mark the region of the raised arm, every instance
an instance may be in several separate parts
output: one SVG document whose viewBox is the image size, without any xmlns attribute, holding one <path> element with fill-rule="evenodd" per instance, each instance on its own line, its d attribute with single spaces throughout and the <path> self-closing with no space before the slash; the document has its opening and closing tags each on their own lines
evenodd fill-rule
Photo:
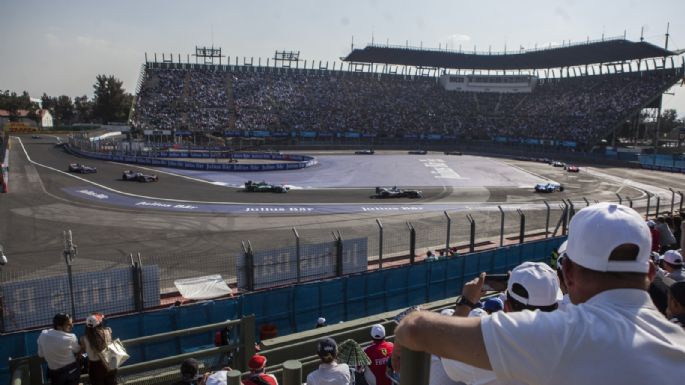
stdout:
<svg viewBox="0 0 685 385">
<path fill-rule="evenodd" d="M 399 355 L 401 349 L 400 345 L 416 351 L 427 352 L 441 357 L 453 359 L 477 367 L 488 370 L 492 370 L 487 354 L 481 330 L 481 319 L 477 317 L 470 318 L 456 317 L 446 317 L 433 312 L 423 311 L 417 311 L 406 316 L 395 329 L 395 338 L 396 344 L 393 354 L 393 366 L 401 363 Z"/>
</svg>

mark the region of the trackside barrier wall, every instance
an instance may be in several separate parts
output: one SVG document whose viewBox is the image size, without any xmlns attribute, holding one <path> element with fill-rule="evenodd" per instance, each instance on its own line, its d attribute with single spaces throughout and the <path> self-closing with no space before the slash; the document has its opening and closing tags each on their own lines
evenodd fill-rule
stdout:
<svg viewBox="0 0 685 385">
<path fill-rule="evenodd" d="M 149 154 L 149 156 L 123 155 L 101 152 L 92 152 L 79 149 L 69 145 L 65 145 L 65 149 L 72 154 L 84 157 L 102 160 L 162 167 L 201 170 L 226 171 L 262 171 L 289 170 L 300 169 L 312 166 L 319 162 L 311 156 L 267 153 L 246 153 L 234 154 L 232 158 L 249 159 L 262 159 L 281 160 L 288 161 L 288 163 L 264 164 L 207 163 L 178 161 L 174 160 L 167 160 L 162 158 L 171 156 L 181 158 L 217 158 L 209 153 L 198 153 L 190 156 L 186 153 L 180 151 L 178 154 L 165 152 Z"/>
<path fill-rule="evenodd" d="M 674 172 L 685 173 L 685 161 L 681 155 L 661 154 L 653 155 L 655 154 L 647 155 L 640 154 L 639 157 L 639 161 L 642 168 L 656 170 Z"/>
<path fill-rule="evenodd" d="M 330 323 L 360 318 L 459 295 L 464 282 L 475 277 L 482 271 L 493 273 L 504 273 L 524 261 L 549 261 L 552 252 L 564 241 L 566 237 L 556 237 L 507 247 L 429 262 L 423 262 L 368 272 L 327 280 L 244 294 L 238 298 L 213 301 L 111 318 L 106 322 L 113 330 L 114 336 L 123 340 L 237 319 L 249 314 L 256 314 L 257 331 L 261 325 L 276 326 L 279 336 L 313 328 L 318 317 L 325 316 Z M 133 347 L 128 351 L 131 356 L 129 364 L 181 354 L 213 346 L 213 332 L 180 337 L 167 341 Z M 6 358 L 37 355 L 36 341 L 40 331 L 29 331 L 0 336 L 0 385 L 5 383 L 10 376 Z M 74 327 L 76 335 L 84 335 L 84 326 L 80 324 Z"/>
</svg>

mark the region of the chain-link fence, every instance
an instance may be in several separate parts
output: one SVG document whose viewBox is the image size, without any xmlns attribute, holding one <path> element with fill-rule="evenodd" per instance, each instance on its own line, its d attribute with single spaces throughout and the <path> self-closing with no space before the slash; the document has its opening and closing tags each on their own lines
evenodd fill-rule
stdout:
<svg viewBox="0 0 685 385">
<path fill-rule="evenodd" d="M 65 246 L 64 263 L 40 267 L 29 271 L 0 271 L 0 292 L 2 309 L 1 330 L 8 331 L 49 324 L 51 315 L 63 311 L 73 313 L 76 319 L 81 319 L 94 310 L 115 314 L 157 307 L 181 298 L 175 284 L 177 280 L 219 275 L 227 285 L 246 290 L 254 290 L 322 279 L 419 261 L 430 255 L 459 254 L 552 236 L 565 234 L 570 220 L 577 211 L 595 202 L 582 198 L 573 200 L 494 206 L 479 204 L 461 211 L 373 217 L 321 224 L 315 223 L 297 227 L 269 230 L 268 237 L 256 233 L 255 239 L 247 239 L 224 252 L 191 252 L 172 255 L 136 254 L 105 259 L 87 255 L 71 256 L 69 248 Z M 647 219 L 678 212 L 682 204 L 680 192 L 664 189 L 655 193 L 646 192 L 641 198 L 616 197 L 615 201 L 631 206 Z"/>
</svg>

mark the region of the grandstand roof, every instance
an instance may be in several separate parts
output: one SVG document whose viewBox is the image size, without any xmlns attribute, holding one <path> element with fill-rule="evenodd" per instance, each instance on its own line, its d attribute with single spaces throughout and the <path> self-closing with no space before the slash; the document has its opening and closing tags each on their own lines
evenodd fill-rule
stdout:
<svg viewBox="0 0 685 385">
<path fill-rule="evenodd" d="M 589 64 L 627 61 L 640 59 L 671 56 L 678 54 L 645 42 L 633 42 L 623 39 L 612 39 L 553 48 L 507 53 L 471 53 L 441 50 L 429 50 L 411 47 L 370 45 L 362 49 L 355 49 L 342 60 L 350 62 L 377 63 L 429 67 L 461 69 L 485 69 L 498 70 L 555 68 Z"/>
</svg>

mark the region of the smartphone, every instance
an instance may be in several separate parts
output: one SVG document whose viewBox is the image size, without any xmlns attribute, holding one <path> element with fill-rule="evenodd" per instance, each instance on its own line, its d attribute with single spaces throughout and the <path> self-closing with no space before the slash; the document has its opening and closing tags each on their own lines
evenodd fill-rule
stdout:
<svg viewBox="0 0 685 385">
<path fill-rule="evenodd" d="M 483 291 L 492 291 L 501 292 L 506 290 L 509 277 L 509 274 L 488 274 L 485 278 L 483 286 Z"/>
</svg>

